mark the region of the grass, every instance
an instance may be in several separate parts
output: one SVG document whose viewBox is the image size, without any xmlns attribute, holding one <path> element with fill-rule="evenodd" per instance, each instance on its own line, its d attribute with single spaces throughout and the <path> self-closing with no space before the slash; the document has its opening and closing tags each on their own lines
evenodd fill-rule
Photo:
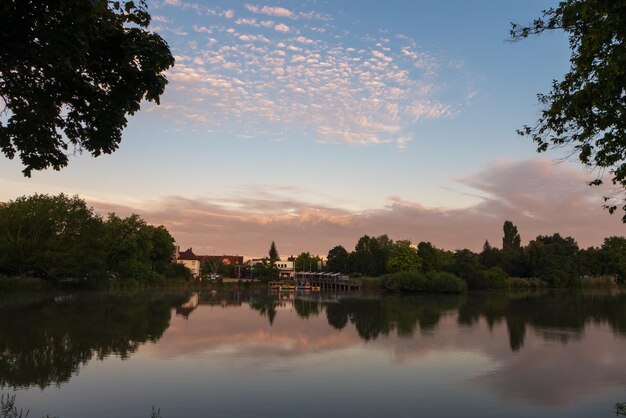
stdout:
<svg viewBox="0 0 626 418">
<path fill-rule="evenodd" d="M 507 287 L 510 289 L 531 289 L 546 288 L 548 287 L 548 283 L 540 279 L 536 278 L 528 278 L 512 277 L 507 278 Z"/>
<path fill-rule="evenodd" d="M 613 276 L 596 276 L 592 277 L 585 277 L 580 279 L 580 283 L 583 288 L 609 288 L 618 286 L 617 282 L 617 278 Z"/>
</svg>

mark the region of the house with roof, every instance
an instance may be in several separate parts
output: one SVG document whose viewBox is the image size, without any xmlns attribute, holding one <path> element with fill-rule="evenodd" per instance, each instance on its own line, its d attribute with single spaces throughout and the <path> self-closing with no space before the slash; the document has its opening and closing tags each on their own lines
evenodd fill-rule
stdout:
<svg viewBox="0 0 626 418">
<path fill-rule="evenodd" d="M 222 264 L 226 266 L 241 266 L 243 263 L 243 256 L 235 255 L 197 255 L 193 252 L 192 248 L 188 248 L 186 251 L 180 252 L 178 247 L 176 247 L 175 261 L 184 265 L 192 271 L 194 277 L 200 277 L 200 268 L 203 263 L 207 263 L 212 266 Z"/>
<path fill-rule="evenodd" d="M 193 253 L 193 251 L 191 247 L 186 250 L 187 251 L 180 252 L 178 247 L 176 247 L 176 262 L 181 264 L 190 269 L 194 277 L 200 277 L 200 268 L 201 262 L 199 257 Z"/>
</svg>

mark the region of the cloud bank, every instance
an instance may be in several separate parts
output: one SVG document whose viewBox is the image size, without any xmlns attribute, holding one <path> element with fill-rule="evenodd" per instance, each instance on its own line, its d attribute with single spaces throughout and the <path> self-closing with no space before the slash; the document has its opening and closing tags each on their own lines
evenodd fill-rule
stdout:
<svg viewBox="0 0 626 418">
<path fill-rule="evenodd" d="M 410 239 L 414 242 L 429 241 L 445 249 L 469 248 L 478 251 L 486 239 L 500 247 L 503 221 L 510 220 L 516 224 L 525 243 L 537 236 L 556 232 L 576 238 L 581 247 L 600 245 L 604 237 L 624 234 L 625 227 L 617 216 L 611 216 L 602 209 L 602 190 L 586 187 L 584 174 L 567 165 L 555 165 L 549 161 L 536 159 L 516 162 L 497 162 L 476 173 L 456 180 L 460 184 L 473 189 L 481 201 L 473 206 L 458 209 L 432 208 L 391 196 L 386 206 L 375 210 L 353 211 L 320 204 L 314 205 L 289 196 L 297 194 L 297 187 L 272 188 L 264 191 L 256 187 L 257 193 L 246 192 L 246 198 L 189 198 L 170 196 L 154 201 L 147 201 L 140 207 L 129 207 L 90 200 L 96 210 L 103 213 L 113 211 L 123 214 L 137 212 L 152 224 L 164 224 L 182 247 L 192 246 L 200 252 L 257 256 L 265 254 L 271 241 L 275 241 L 282 257 L 306 251 L 324 255 L 335 245 L 342 245 L 351 250 L 362 234 L 377 235 L 387 233 L 393 239 Z"/>
</svg>

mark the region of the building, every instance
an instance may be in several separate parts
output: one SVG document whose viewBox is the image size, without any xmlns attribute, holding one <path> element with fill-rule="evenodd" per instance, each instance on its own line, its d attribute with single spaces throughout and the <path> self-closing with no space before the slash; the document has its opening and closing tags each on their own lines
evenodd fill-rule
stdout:
<svg viewBox="0 0 626 418">
<path fill-rule="evenodd" d="M 287 261 L 280 260 L 276 261 L 275 265 L 278 271 L 278 278 L 295 278 L 295 271 L 294 260 L 290 257 Z M 252 258 L 247 262 L 252 269 L 256 264 L 261 263 L 268 262 L 268 258 Z"/>
<path fill-rule="evenodd" d="M 212 263 L 220 263 L 227 266 L 232 265 L 243 265 L 243 256 L 221 255 L 222 256 L 216 255 L 200 255 L 198 257 L 201 263 L 207 262 Z"/>
<path fill-rule="evenodd" d="M 212 267 L 221 264 L 228 266 L 241 266 L 243 263 L 243 256 L 234 255 L 197 255 L 193 253 L 192 248 L 187 249 L 186 251 L 180 252 L 178 247 L 176 247 L 175 261 L 189 268 L 192 272 L 194 277 L 200 277 L 200 268 L 203 263 L 208 262 Z"/>
<path fill-rule="evenodd" d="M 279 270 L 279 278 L 295 278 L 295 269 L 294 260 L 290 259 L 286 261 L 284 261 L 280 260 L 276 262 L 276 266 Z"/>
<path fill-rule="evenodd" d="M 187 251 L 180 252 L 178 247 L 176 247 L 176 262 L 182 264 L 191 270 L 193 277 L 200 277 L 200 267 L 201 263 L 199 257 L 194 254 L 191 247 L 186 250 Z"/>
</svg>

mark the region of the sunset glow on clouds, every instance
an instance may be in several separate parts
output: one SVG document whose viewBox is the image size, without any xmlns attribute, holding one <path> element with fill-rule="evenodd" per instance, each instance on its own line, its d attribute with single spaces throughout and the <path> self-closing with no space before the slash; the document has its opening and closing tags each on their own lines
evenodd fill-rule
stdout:
<svg viewBox="0 0 626 418">
<path fill-rule="evenodd" d="M 512 220 L 518 226 L 524 244 L 539 235 L 552 234 L 556 232 L 575 237 L 582 247 L 598 245 L 609 231 L 620 231 L 621 225 L 620 218 L 607 216 L 601 208 L 601 190 L 588 190 L 583 175 L 565 166 L 555 166 L 549 161 L 531 160 L 518 163 L 498 162 L 480 172 L 457 181 L 469 185 L 482 197 L 478 204 L 460 209 L 432 208 L 397 197 L 389 197 L 388 204 L 381 209 L 358 212 L 310 203 L 288 198 L 294 190 L 264 190 L 257 186 L 255 194 L 245 193 L 250 197 L 223 199 L 190 199 L 178 196 L 169 196 L 154 202 L 146 202 L 140 207 L 126 207 L 91 201 L 95 209 L 103 213 L 113 211 L 126 214 L 138 212 L 150 222 L 165 225 L 182 243 L 194 243 L 194 248 L 201 253 L 235 253 L 248 256 L 264 253 L 272 240 L 276 241 L 280 255 L 286 256 L 305 251 L 325 255 L 334 245 L 342 245 L 351 250 L 360 236 L 387 234 L 393 239 L 410 239 L 414 242 L 427 241 L 446 249 L 470 248 L 478 251 L 487 238 L 494 246 L 501 246 L 503 220 Z"/>
<path fill-rule="evenodd" d="M 147 103 L 130 119 L 118 151 L 95 159 L 81 154 L 71 157 L 69 166 L 61 171 L 36 172 L 31 179 L 22 178 L 20 161 L 2 159 L 0 166 L 0 201 L 31 193 L 79 194 L 100 212 L 138 213 L 151 223 L 166 225 L 181 247 L 192 247 L 201 253 L 264 255 L 274 239 L 282 256 L 307 251 L 323 255 L 338 243 L 351 250 L 360 236 L 388 233 L 391 238 L 430 241 L 446 250 L 467 247 L 478 251 L 485 239 L 499 247 L 502 224 L 507 218 L 517 225 L 525 242 L 541 234 L 561 233 L 575 237 L 581 246 L 600 245 L 604 237 L 624 234 L 624 225 L 601 209 L 603 190 L 584 185 L 594 177 L 576 163 L 556 164 L 567 151 L 549 152 L 537 158 L 534 143 L 514 133 L 524 124 L 532 124 L 540 113 L 535 94 L 548 91 L 551 80 L 560 78 L 568 68 L 568 40 L 559 33 L 518 43 L 506 42 L 510 21 L 529 22 L 555 1 L 541 0 L 514 3 L 481 1 L 456 3 L 409 1 L 380 2 L 347 0 L 215 1 L 157 0 L 147 2 L 152 16 L 151 29 L 168 41 L 177 64 L 167 73 L 169 83 L 159 106 Z"/>
</svg>

